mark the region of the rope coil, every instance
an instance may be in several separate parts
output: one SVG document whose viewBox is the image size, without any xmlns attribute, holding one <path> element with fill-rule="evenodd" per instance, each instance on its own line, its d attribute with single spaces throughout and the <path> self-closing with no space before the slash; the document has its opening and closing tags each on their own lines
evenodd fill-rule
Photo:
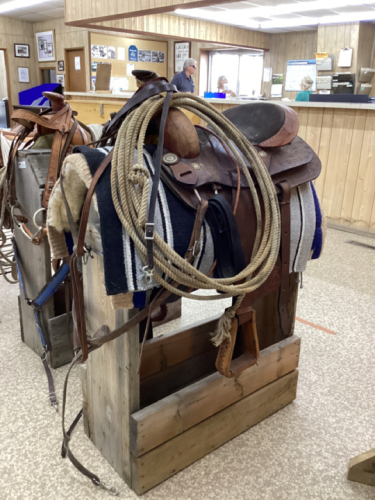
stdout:
<svg viewBox="0 0 375 500">
<path fill-rule="evenodd" d="M 229 297 L 243 296 L 255 290 L 265 282 L 274 267 L 279 252 L 280 236 L 280 214 L 275 189 L 270 176 L 255 149 L 230 121 L 210 104 L 195 95 L 179 93 L 173 96 L 172 105 L 192 112 L 207 122 L 226 144 L 236 158 L 247 181 L 253 197 L 257 220 L 257 229 L 252 258 L 248 266 L 235 277 L 223 279 L 209 278 L 187 262 L 165 243 L 159 235 L 155 232 L 154 249 L 155 268 L 154 277 L 159 284 L 178 296 L 185 297 L 195 300 L 216 300 Z M 139 166 L 143 164 L 143 149 L 147 127 L 153 116 L 161 110 L 165 96 L 159 95 L 146 101 L 128 115 L 120 128 L 114 150 L 111 174 L 111 186 L 113 202 L 117 213 L 125 229 L 133 240 L 143 262 L 147 263 L 146 241 L 144 235 L 146 219 L 144 210 L 147 205 L 149 189 L 140 189 L 134 183 L 134 151 L 136 151 L 137 175 L 147 175 Z M 219 290 L 222 294 L 212 296 L 189 294 L 172 285 L 162 277 L 163 273 L 181 285 L 194 289 Z M 238 150 L 242 153 L 252 166 L 252 170 L 260 190 L 264 205 L 264 228 L 262 237 L 262 222 L 259 198 L 252 178 Z M 235 310 L 239 305 L 237 300 Z"/>
</svg>

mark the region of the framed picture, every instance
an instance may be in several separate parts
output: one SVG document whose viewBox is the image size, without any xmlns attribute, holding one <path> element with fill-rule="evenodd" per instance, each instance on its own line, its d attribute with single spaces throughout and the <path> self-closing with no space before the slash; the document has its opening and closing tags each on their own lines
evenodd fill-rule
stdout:
<svg viewBox="0 0 375 500">
<path fill-rule="evenodd" d="M 56 74 L 56 83 L 63 85 L 61 86 L 64 87 L 65 85 L 65 78 L 63 74 Z"/>
<path fill-rule="evenodd" d="M 29 68 L 27 67 L 18 67 L 18 81 L 21 83 L 28 83 L 30 82 L 29 77 Z"/>
<path fill-rule="evenodd" d="M 14 44 L 14 49 L 15 57 L 19 57 L 28 58 L 30 57 L 30 48 L 29 44 Z"/>
<path fill-rule="evenodd" d="M 52 31 L 48 31 L 36 33 L 36 37 L 38 57 L 38 62 L 56 61 L 55 50 L 54 30 L 50 30 Z"/>
<path fill-rule="evenodd" d="M 58 61 L 58 71 L 64 71 L 64 61 L 62 60 L 60 61 Z"/>
<path fill-rule="evenodd" d="M 175 42 L 175 49 L 174 68 L 174 72 L 181 72 L 183 69 L 183 65 L 185 60 L 189 58 L 190 58 L 191 50 L 191 43 L 189 42 Z"/>
</svg>

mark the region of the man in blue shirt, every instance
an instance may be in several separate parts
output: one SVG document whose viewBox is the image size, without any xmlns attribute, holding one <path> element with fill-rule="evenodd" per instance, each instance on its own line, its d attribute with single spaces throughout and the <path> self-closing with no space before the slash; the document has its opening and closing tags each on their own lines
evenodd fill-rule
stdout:
<svg viewBox="0 0 375 500">
<path fill-rule="evenodd" d="M 195 84 L 192 78 L 196 70 L 197 66 L 197 62 L 193 59 L 189 58 L 184 61 L 183 71 L 175 74 L 170 83 L 174 84 L 179 92 L 192 93 L 193 95 L 195 88 Z"/>
</svg>

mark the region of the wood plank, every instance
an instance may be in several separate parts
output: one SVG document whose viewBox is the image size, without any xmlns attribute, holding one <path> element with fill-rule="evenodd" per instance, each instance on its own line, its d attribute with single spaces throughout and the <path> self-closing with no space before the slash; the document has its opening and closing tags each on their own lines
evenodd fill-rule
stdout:
<svg viewBox="0 0 375 500">
<path fill-rule="evenodd" d="M 172 394 L 186 386 L 192 384 L 198 380 L 211 374 L 216 371 L 215 362 L 217 355 L 217 349 L 210 343 L 210 349 L 193 357 L 188 358 L 182 362 L 174 365 L 167 369 L 154 374 L 141 380 L 140 389 L 140 407 L 144 408 Z"/>
<path fill-rule="evenodd" d="M 353 221 L 352 213 L 356 186 L 363 142 L 365 131 L 366 118 L 369 111 L 358 109 L 355 114 L 355 119 L 353 129 L 353 133 L 348 164 L 346 179 L 343 196 L 341 212 L 339 221 L 341 225 L 350 225 Z"/>
<path fill-rule="evenodd" d="M 131 441 L 131 451 L 137 458 L 209 417 L 297 368 L 298 364 L 300 348 L 300 340 L 297 336 L 293 336 L 261 351 L 259 359 L 256 365 L 244 371 L 236 378 L 228 379 L 222 376 L 217 372 L 208 377 L 177 392 L 131 415 L 130 423 Z"/>
<path fill-rule="evenodd" d="M 374 203 L 375 195 L 375 156 L 374 152 L 375 138 L 375 113 L 369 111 L 367 114 L 359 167 L 353 206 L 351 227 L 363 230 L 368 231 L 370 227 L 370 220 Z"/>
<path fill-rule="evenodd" d="M 347 479 L 353 481 L 371 486 L 375 486 L 375 448 L 355 457 L 350 459 L 349 463 L 348 474 Z"/>
<path fill-rule="evenodd" d="M 328 160 L 331 142 L 332 128 L 334 113 L 334 109 L 329 109 L 327 108 L 323 110 L 323 116 L 322 125 L 321 136 L 318 155 L 321 161 L 322 169 L 320 175 L 314 182 L 318 197 L 322 200 L 325 185 L 325 181 L 327 173 L 328 167 Z"/>
<path fill-rule="evenodd" d="M 131 465 L 129 445 L 129 415 L 139 409 L 139 388 L 138 361 L 139 337 L 138 326 L 117 339 L 104 345 L 99 349 L 91 353 L 86 363 L 87 367 L 87 376 L 86 399 L 89 403 L 86 427 L 90 432 L 90 438 L 119 474 L 124 478 L 127 483 L 131 485 Z M 90 259 L 87 265 L 83 267 L 85 310 L 88 335 L 92 335 L 101 325 L 105 324 L 111 329 L 119 327 L 135 312 L 122 310 L 113 311 L 110 304 L 110 298 L 106 295 L 103 280 L 104 274 L 102 257 L 95 255 L 95 259 Z"/>
<path fill-rule="evenodd" d="M 219 447 L 290 403 L 296 398 L 298 371 L 294 371 L 277 380 L 200 423 L 188 430 L 147 453 L 139 458 L 132 456 L 132 463 L 133 477 L 132 488 L 139 495 L 145 492 Z"/>
<path fill-rule="evenodd" d="M 142 379 L 158 372 L 163 371 L 187 359 L 212 349 L 212 344 L 210 341 L 210 332 L 214 332 L 221 314 L 214 315 L 214 317 L 200 321 L 189 326 L 189 328 L 184 327 L 164 335 L 146 341 L 144 346 L 140 371 L 140 378 Z"/>
</svg>

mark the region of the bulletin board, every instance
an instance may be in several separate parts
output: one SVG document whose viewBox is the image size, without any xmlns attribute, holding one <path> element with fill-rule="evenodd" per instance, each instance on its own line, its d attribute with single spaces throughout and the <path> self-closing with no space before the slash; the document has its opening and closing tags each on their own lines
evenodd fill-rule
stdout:
<svg viewBox="0 0 375 500">
<path fill-rule="evenodd" d="M 96 33 L 92 32 L 90 35 L 90 66 L 91 82 L 95 82 L 96 76 L 96 65 L 99 63 L 111 63 L 112 67 L 111 78 L 111 85 L 117 87 L 121 87 L 123 91 L 135 92 L 137 88 L 135 77 L 130 74 L 132 69 L 152 70 L 160 76 L 167 77 L 167 56 L 168 46 L 167 42 L 152 40 L 148 40 Z M 129 61 L 129 54 L 131 58 Z"/>
<path fill-rule="evenodd" d="M 310 76 L 314 83 L 311 89 L 312 91 L 316 90 L 316 59 L 311 59 L 307 60 L 291 60 L 287 62 L 287 68 L 285 86 L 285 91 L 301 91 L 301 83 L 302 79 L 306 76 Z"/>
</svg>

